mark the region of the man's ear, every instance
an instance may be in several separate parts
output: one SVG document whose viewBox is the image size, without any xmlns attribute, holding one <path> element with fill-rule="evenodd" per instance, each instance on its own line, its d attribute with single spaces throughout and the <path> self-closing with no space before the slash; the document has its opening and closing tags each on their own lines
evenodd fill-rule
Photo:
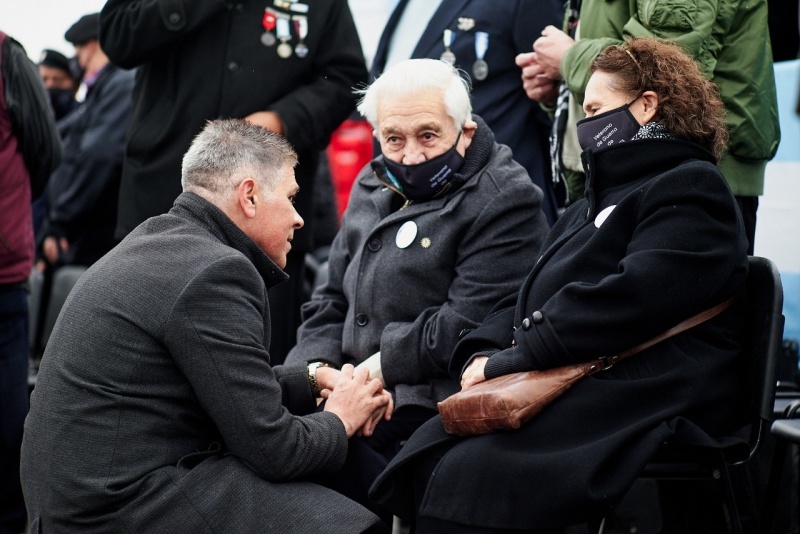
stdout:
<svg viewBox="0 0 800 534">
<path fill-rule="evenodd" d="M 237 187 L 236 194 L 236 199 L 237 203 L 245 217 L 250 218 L 255 217 L 256 213 L 257 205 L 259 201 L 258 196 L 258 187 L 256 181 L 252 178 L 244 178 Z"/>
</svg>

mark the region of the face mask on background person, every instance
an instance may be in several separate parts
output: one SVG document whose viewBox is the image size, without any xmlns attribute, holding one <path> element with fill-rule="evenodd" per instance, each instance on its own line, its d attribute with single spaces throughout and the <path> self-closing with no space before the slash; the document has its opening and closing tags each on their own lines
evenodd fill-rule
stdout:
<svg viewBox="0 0 800 534">
<path fill-rule="evenodd" d="M 446 188 L 452 179 L 452 176 L 460 170 L 464 162 L 464 157 L 459 154 L 456 148 L 460 139 L 461 133 L 459 133 L 454 145 L 446 152 L 432 159 L 413 165 L 407 165 L 390 160 L 387 156 L 383 155 L 384 163 L 389 176 L 400 188 L 408 200 L 421 201 L 428 200 L 437 196 Z"/>
<path fill-rule="evenodd" d="M 635 98 L 632 102 L 598 115 L 588 117 L 577 122 L 577 133 L 579 142 L 583 150 L 592 149 L 596 150 L 631 140 L 638 132 L 641 127 L 630 111 L 629 106 L 637 100 Z"/>
<path fill-rule="evenodd" d="M 73 97 L 73 91 L 70 89 L 54 88 L 47 89 L 54 112 L 56 120 L 59 120 L 75 108 L 77 104 Z"/>
</svg>

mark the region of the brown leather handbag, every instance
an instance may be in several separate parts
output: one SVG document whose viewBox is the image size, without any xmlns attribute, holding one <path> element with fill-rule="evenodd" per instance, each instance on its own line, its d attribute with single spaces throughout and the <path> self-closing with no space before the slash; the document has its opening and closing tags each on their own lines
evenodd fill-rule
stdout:
<svg viewBox="0 0 800 534">
<path fill-rule="evenodd" d="M 612 357 L 607 357 L 580 364 L 576 364 L 545 370 L 537 370 L 508 374 L 481 382 L 455 394 L 438 403 L 439 412 L 447 433 L 464 436 L 487 434 L 497 431 L 514 430 L 530 419 L 582 378 L 609 368 L 621 360 L 646 349 L 666 339 L 691 328 L 717 315 L 729 307 L 735 301 L 735 296 L 722 303 L 692 317 L 648 341 Z"/>
</svg>

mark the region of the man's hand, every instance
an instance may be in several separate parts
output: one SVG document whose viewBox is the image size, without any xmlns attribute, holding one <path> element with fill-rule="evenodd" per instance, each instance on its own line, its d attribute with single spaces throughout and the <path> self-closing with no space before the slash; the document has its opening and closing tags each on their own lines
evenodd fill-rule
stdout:
<svg viewBox="0 0 800 534">
<path fill-rule="evenodd" d="M 573 45 L 575 41 L 564 32 L 551 25 L 544 28 L 542 32 L 542 36 L 535 41 L 533 45 L 534 52 L 536 53 L 538 62 L 541 66 L 546 77 L 556 80 L 562 78 L 560 67 L 563 56 L 568 48 Z"/>
<path fill-rule="evenodd" d="M 50 265 L 55 265 L 62 253 L 66 253 L 69 249 L 69 244 L 66 238 L 61 238 L 57 240 L 55 237 L 49 236 L 44 239 L 42 247 L 42 251 L 45 258 Z"/>
<path fill-rule="evenodd" d="M 352 437 L 355 433 L 364 427 L 370 431 L 374 428 L 374 424 L 365 426 L 368 422 L 375 420 L 376 412 L 386 408 L 391 402 L 391 396 L 384 392 L 381 383 L 376 379 L 370 380 L 368 371 L 364 369 L 355 370 L 351 364 L 345 364 L 342 368 L 331 392 L 326 392 L 326 402 L 324 410 L 335 414 L 342 420 L 348 437 Z M 385 411 L 377 420 L 387 415 Z"/>
<path fill-rule="evenodd" d="M 256 112 L 245 117 L 244 120 L 267 129 L 273 132 L 283 135 L 284 131 L 283 125 L 277 113 L 270 111 L 262 111 L 260 112 Z"/>
<path fill-rule="evenodd" d="M 473 359 L 462 375 L 461 380 L 461 385 L 462 389 L 466 389 L 471 386 L 486 380 L 484 373 L 484 369 L 489 357 L 485 356 L 478 356 Z"/>
<path fill-rule="evenodd" d="M 516 64 L 522 69 L 522 75 L 523 87 L 529 99 L 537 101 L 549 106 L 554 106 L 556 102 L 558 94 L 558 81 L 549 78 L 544 74 L 544 69 L 538 61 L 536 52 L 518 54 L 515 59 Z"/>
</svg>

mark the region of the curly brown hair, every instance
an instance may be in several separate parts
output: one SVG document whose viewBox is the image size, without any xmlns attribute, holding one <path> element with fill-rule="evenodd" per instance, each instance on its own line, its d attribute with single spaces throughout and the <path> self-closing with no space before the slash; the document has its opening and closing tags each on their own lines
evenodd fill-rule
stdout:
<svg viewBox="0 0 800 534">
<path fill-rule="evenodd" d="M 624 44 L 609 46 L 596 57 L 591 66 L 591 72 L 600 71 L 613 75 L 611 89 L 632 95 L 640 95 L 647 90 L 654 91 L 658 96 L 658 105 L 654 120 L 662 124 L 674 137 L 696 142 L 719 159 L 725 149 L 729 137 L 723 121 L 724 106 L 720 99 L 718 87 L 704 77 L 695 61 L 677 44 L 652 38 L 629 38 Z"/>
</svg>

